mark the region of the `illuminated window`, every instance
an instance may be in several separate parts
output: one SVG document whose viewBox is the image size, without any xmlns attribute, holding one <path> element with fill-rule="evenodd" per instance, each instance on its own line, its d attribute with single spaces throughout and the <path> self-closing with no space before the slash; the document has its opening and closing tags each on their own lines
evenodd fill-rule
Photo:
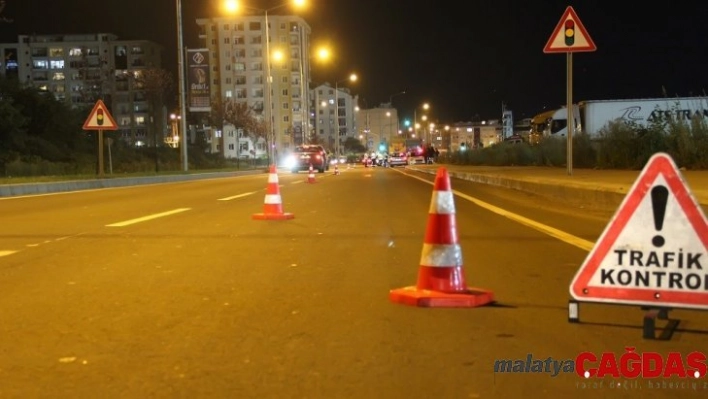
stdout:
<svg viewBox="0 0 708 399">
<path fill-rule="evenodd" d="M 63 57 L 64 53 L 63 48 L 50 48 L 49 51 L 49 56 L 52 57 Z"/>
</svg>

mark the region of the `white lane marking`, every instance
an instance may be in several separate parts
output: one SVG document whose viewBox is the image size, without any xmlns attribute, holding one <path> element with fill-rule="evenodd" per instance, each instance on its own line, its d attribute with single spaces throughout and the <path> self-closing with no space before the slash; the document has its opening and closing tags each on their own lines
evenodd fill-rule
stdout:
<svg viewBox="0 0 708 399">
<path fill-rule="evenodd" d="M 589 241 L 565 232 L 503 209 L 455 190 L 451 190 L 454 194 L 492 212 L 534 229 L 555 238 L 584 250 L 589 251 L 593 249 L 595 243 Z M 408 176 L 419 180 L 434 186 L 434 182 L 431 182 L 417 176 L 406 174 Z"/>
<path fill-rule="evenodd" d="M 175 214 L 183 212 L 190 210 L 190 208 L 182 208 L 174 210 L 156 214 L 150 215 L 143 217 L 107 225 L 105 226 L 109 227 L 121 227 L 142 222 L 158 218 Z"/>
<path fill-rule="evenodd" d="M 18 251 L 8 250 L 0 250 L 0 257 L 7 256 L 17 252 Z"/>
<path fill-rule="evenodd" d="M 254 194 L 256 193 L 254 192 L 247 192 L 249 193 L 245 193 L 229 197 L 218 199 L 220 201 L 228 201 L 234 199 L 240 198 Z"/>
</svg>

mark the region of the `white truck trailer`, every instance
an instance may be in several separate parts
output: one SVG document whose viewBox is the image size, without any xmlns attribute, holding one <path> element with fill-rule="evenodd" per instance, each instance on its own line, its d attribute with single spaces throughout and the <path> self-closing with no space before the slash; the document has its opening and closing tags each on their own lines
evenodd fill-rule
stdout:
<svg viewBox="0 0 708 399">
<path fill-rule="evenodd" d="M 573 106 L 575 125 L 574 134 L 583 133 L 587 134 L 591 137 L 597 137 L 601 129 L 605 127 L 612 121 L 621 121 L 634 124 L 641 127 L 648 127 L 652 122 L 664 120 L 689 121 L 693 118 L 697 117 L 708 120 L 708 97 L 684 97 L 676 98 L 633 99 L 621 100 L 599 100 L 583 101 Z M 548 112 L 538 115 L 532 119 L 532 130 L 541 131 L 544 137 L 567 137 L 567 121 L 568 113 L 567 108 L 563 107 L 555 111 L 549 116 Z"/>
</svg>

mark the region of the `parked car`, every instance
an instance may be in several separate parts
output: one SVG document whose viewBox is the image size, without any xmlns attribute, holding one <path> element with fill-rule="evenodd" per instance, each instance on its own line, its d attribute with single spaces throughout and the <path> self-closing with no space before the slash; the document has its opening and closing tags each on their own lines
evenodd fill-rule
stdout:
<svg viewBox="0 0 708 399">
<path fill-rule="evenodd" d="M 391 167 L 400 166 L 404 166 L 408 165 L 408 157 L 406 153 L 394 153 L 389 155 L 388 160 L 388 165 Z"/>
<path fill-rule="evenodd" d="M 426 162 L 425 157 L 421 154 L 410 154 L 408 157 L 408 164 L 410 165 L 421 164 L 425 164 Z"/>
<path fill-rule="evenodd" d="M 326 152 L 322 146 L 318 145 L 304 145 L 295 147 L 292 153 L 288 158 L 286 162 L 286 167 L 290 169 L 292 173 L 297 173 L 300 171 L 308 171 L 311 164 L 314 170 L 316 170 L 320 173 L 323 173 L 327 170 L 329 170 L 329 163 Z"/>
</svg>

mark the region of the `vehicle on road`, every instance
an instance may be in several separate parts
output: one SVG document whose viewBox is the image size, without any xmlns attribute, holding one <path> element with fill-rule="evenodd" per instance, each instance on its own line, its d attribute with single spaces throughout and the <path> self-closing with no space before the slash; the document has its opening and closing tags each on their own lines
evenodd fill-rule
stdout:
<svg viewBox="0 0 708 399">
<path fill-rule="evenodd" d="M 575 121 L 574 134 L 583 133 L 593 138 L 599 138 L 602 129 L 606 127 L 612 122 L 621 122 L 641 128 L 647 128 L 652 123 L 659 123 L 670 120 L 690 122 L 694 117 L 704 121 L 708 119 L 708 97 L 685 97 L 681 98 L 667 98 L 583 101 L 573 105 L 573 117 Z M 568 132 L 567 126 L 568 112 L 567 106 L 553 111 L 547 111 L 532 118 L 531 133 L 545 137 L 566 137 Z"/>
<path fill-rule="evenodd" d="M 389 155 L 388 160 L 388 165 L 391 167 L 400 166 L 404 166 L 408 165 L 408 157 L 406 153 L 400 152 L 398 153 L 393 153 Z"/>
<path fill-rule="evenodd" d="M 292 153 L 286 160 L 286 167 L 291 170 L 292 173 L 297 173 L 300 171 L 309 171 L 310 166 L 319 173 L 323 173 L 328 170 L 330 166 L 326 152 L 322 146 L 318 145 L 303 145 L 295 147 Z"/>
<path fill-rule="evenodd" d="M 423 154 L 422 153 L 418 153 L 412 152 L 408 157 L 408 165 L 425 164 L 426 160 Z"/>
</svg>

